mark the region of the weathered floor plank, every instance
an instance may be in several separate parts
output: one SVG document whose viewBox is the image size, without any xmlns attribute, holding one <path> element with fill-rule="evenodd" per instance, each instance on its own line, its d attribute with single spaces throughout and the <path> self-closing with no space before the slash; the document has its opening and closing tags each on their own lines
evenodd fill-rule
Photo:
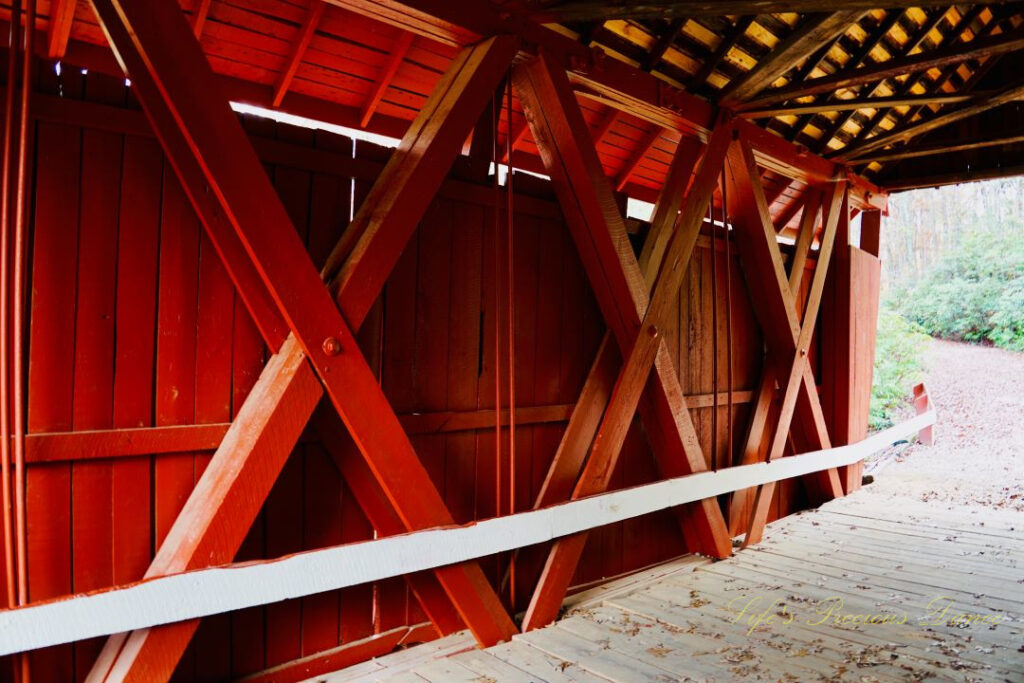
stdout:
<svg viewBox="0 0 1024 683">
<path fill-rule="evenodd" d="M 336 677 L 327 680 L 392 680 L 627 681 L 674 680 L 930 680 L 985 681 L 1024 680 L 1024 517 L 1001 510 L 961 509 L 913 504 L 901 505 L 866 491 L 771 524 L 764 542 L 719 563 L 690 557 L 591 589 L 566 600 L 567 615 L 560 622 L 487 650 L 460 651 L 452 645 L 410 650 L 376 660 L 377 668 L 354 679 Z"/>
</svg>

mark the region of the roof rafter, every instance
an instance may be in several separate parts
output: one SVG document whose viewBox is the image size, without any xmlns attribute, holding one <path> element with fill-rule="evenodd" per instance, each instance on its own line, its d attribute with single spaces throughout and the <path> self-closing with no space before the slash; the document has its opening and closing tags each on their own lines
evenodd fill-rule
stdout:
<svg viewBox="0 0 1024 683">
<path fill-rule="evenodd" d="M 876 162 L 888 162 L 934 155 L 973 150 L 989 147 L 1016 144 L 1024 142 L 1024 134 L 990 139 L 986 138 L 967 141 L 956 144 L 950 141 L 917 147 L 911 150 L 906 150 L 887 154 L 869 155 L 857 158 L 857 163 Z"/>
<path fill-rule="evenodd" d="M 193 32 L 198 40 L 202 35 L 212 2 L 212 0 L 199 0 L 198 4 L 194 11 L 193 18 Z"/>
<path fill-rule="evenodd" d="M 985 75 L 1006 53 L 1001 53 L 988 58 L 981 58 L 976 66 L 972 64 L 968 65 L 972 72 L 959 89 L 963 94 L 969 94 Z M 945 86 L 957 75 L 962 65 L 953 64 L 946 67 L 927 90 L 928 94 L 941 95 L 944 91 Z M 994 13 L 989 22 L 978 33 L 979 37 L 994 32 L 998 29 L 1004 31 L 1006 26 L 1000 26 L 1007 17 Z M 898 123 L 913 121 L 927 105 L 915 105 L 899 118 Z"/>
<path fill-rule="evenodd" d="M 64 56 L 70 36 L 71 29 L 73 24 L 76 5 L 76 0 L 54 0 L 51 5 L 50 14 L 50 22 L 47 37 L 47 57 L 51 59 L 60 59 Z"/>
<path fill-rule="evenodd" d="M 678 18 L 671 21 L 665 31 L 658 37 L 657 41 L 650 50 L 647 58 L 642 66 L 643 70 L 649 72 L 658 66 L 667 50 L 671 47 L 676 38 L 681 31 L 685 23 L 684 19 Z"/>
<path fill-rule="evenodd" d="M 309 45 L 326 8 L 325 4 L 320 0 L 312 0 L 298 37 L 293 45 L 291 54 L 276 83 L 272 102 L 274 107 L 279 106 L 288 90 Z"/>
<path fill-rule="evenodd" d="M 823 3 L 817 0 L 725 0 L 718 2 L 711 0 L 674 1 L 670 0 L 650 0 L 640 3 L 629 0 L 581 0 L 551 3 L 545 0 L 526 0 L 523 4 L 533 20 L 543 22 L 584 21 L 619 18 L 650 19 L 682 17 L 703 17 L 729 15 L 783 13 L 810 13 L 822 11 Z M 879 7 L 879 0 L 835 0 L 827 4 L 830 10 L 858 10 L 865 11 Z M 921 6 L 921 0 L 887 0 L 883 5 L 888 8 L 904 8 Z M 932 6 L 950 6 L 958 3 L 952 0 L 936 0 L 925 4 Z"/>
<path fill-rule="evenodd" d="M 880 110 L 875 113 L 863 126 L 848 146 L 855 146 L 863 142 L 873 134 L 889 114 L 891 110 Z M 982 11 L 982 7 L 976 7 L 963 15 L 950 32 L 952 40 L 963 39 L 964 34 Z M 941 91 L 941 87 L 949 77 L 960 67 L 961 63 L 955 63 L 946 66 L 931 88 L 926 88 L 925 94 L 935 94 Z M 926 73 L 921 72 L 912 78 L 906 79 L 898 89 L 898 95 L 904 95 L 912 93 L 914 88 L 925 83 Z M 975 39 L 983 38 L 992 32 L 998 25 L 1000 21 L 996 16 L 987 24 L 975 35 Z M 908 117 L 903 117 L 903 121 L 910 121 Z"/>
<path fill-rule="evenodd" d="M 623 167 L 615 183 L 615 189 L 620 192 L 623 190 L 630 179 L 647 155 L 654 147 L 663 134 L 663 130 L 659 127 L 655 127 L 640 143 L 636 148 L 633 154 Z"/>
<path fill-rule="evenodd" d="M 822 43 L 829 41 L 843 33 L 863 16 L 864 11 L 838 11 L 833 13 L 812 15 L 806 19 L 783 41 L 768 55 L 743 76 L 728 85 L 719 99 L 724 106 L 750 100 L 802 61 L 808 58 L 818 50 Z"/>
<path fill-rule="evenodd" d="M 1019 99 L 1024 98 L 1024 79 L 974 103 L 946 113 L 890 131 L 869 139 L 858 145 L 848 147 L 835 157 L 841 160 L 855 159 L 868 153 L 897 142 L 901 142 L 952 123 L 978 114 Z"/>
<path fill-rule="evenodd" d="M 974 99 L 976 95 L 965 94 L 961 95 L 916 95 L 870 98 L 857 98 L 846 100 L 833 100 L 817 103 L 790 105 L 767 109 L 742 112 L 740 117 L 753 119 L 774 117 L 784 115 L 812 114 L 824 112 L 843 111 L 849 112 L 867 109 L 876 109 L 918 105 L 958 103 Z"/>
<path fill-rule="evenodd" d="M 857 51 L 846 64 L 844 68 L 857 68 L 866 60 L 873 50 L 881 44 L 892 28 L 898 24 L 904 12 L 891 11 L 873 32 L 866 39 Z M 798 137 L 805 127 L 813 118 L 813 112 L 802 117 L 794 126 L 789 137 L 790 140 L 794 140 Z M 801 70 L 793 82 L 801 82 L 809 76 L 812 70 L 805 71 Z M 831 128 L 840 129 L 846 122 L 847 117 L 841 117 Z M 835 92 L 825 95 L 826 102 L 834 102 L 836 99 Z M 825 133 L 830 140 L 834 132 L 830 133 Z"/>
<path fill-rule="evenodd" d="M 388 62 L 378 80 L 375 84 L 366 102 L 363 106 L 360 118 L 360 126 L 365 128 L 372 117 L 378 105 L 402 63 L 413 41 L 413 34 L 403 31 L 392 48 Z"/>
<path fill-rule="evenodd" d="M 840 72 L 831 76 L 822 77 L 780 88 L 745 104 L 743 109 L 760 108 L 788 100 L 856 86 L 914 72 L 921 72 L 932 68 L 966 61 L 971 59 L 1024 49 L 1024 28 L 1012 32 L 984 39 L 975 39 L 966 44 L 957 43 L 914 55 L 886 61 L 870 67 Z"/>
<path fill-rule="evenodd" d="M 922 45 L 930 33 L 941 25 L 948 18 L 948 11 L 943 11 L 938 13 L 929 21 L 922 25 L 915 35 L 914 39 L 908 42 L 903 51 L 903 58 L 907 56 Z M 857 134 L 857 139 L 862 139 L 882 121 L 888 114 L 890 110 L 877 110 Z M 896 96 L 906 96 L 911 94 L 916 84 L 924 78 L 926 72 L 922 71 L 915 76 L 906 80 L 900 85 L 896 87 Z M 959 36 L 962 32 L 974 19 L 977 15 L 972 10 L 958 20 L 950 29 L 949 36 Z M 826 131 L 817 147 L 817 151 L 824 151 L 832 139 L 846 124 L 849 119 L 841 120 L 842 125 L 833 125 Z M 868 97 L 877 94 L 887 79 L 883 79 L 872 84 L 868 90 Z"/>
</svg>

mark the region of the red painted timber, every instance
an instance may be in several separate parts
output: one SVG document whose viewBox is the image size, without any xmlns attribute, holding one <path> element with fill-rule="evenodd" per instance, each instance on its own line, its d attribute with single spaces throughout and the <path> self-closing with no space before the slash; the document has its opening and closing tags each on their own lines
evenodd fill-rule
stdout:
<svg viewBox="0 0 1024 683">
<path fill-rule="evenodd" d="M 542 54 L 534 61 L 517 69 L 513 77 L 535 138 L 538 143 L 604 316 L 620 348 L 631 348 L 648 305 L 646 282 L 626 240 L 624 225 L 611 196 L 611 192 L 565 75 Z M 694 472 L 705 467 L 690 425 L 673 363 L 666 353 L 654 385 L 655 401 L 665 406 L 664 411 L 652 411 L 661 418 L 658 431 L 660 437 L 681 444 L 676 456 L 686 453 L 687 459 L 681 466 Z M 563 565 L 558 568 L 554 590 L 544 591 L 544 581 L 536 592 L 523 627 L 536 628 L 553 620 L 564 593 L 573 572 Z M 699 507 L 695 527 L 703 529 L 710 546 L 725 554 L 729 554 L 729 542 L 717 503 L 713 501 Z M 653 350 L 664 351 L 659 344 Z"/>
<path fill-rule="evenodd" d="M 149 4 L 96 2 L 96 8 L 122 58 L 137 81 L 139 95 L 176 164 L 200 162 L 201 169 L 233 229 L 241 236 L 258 272 L 326 385 L 334 403 L 409 529 L 448 523 L 452 521 L 426 476 L 398 422 L 358 349 L 351 333 L 316 274 L 303 247 L 288 227 L 289 222 L 227 103 L 194 97 L 194 87 L 212 95 L 215 89 L 196 86 L 197 81 L 213 78 L 197 46 L 184 38 L 187 28 L 176 9 L 167 3 Z M 510 636 L 513 626 L 478 570 L 468 565 L 438 570 L 452 599 L 482 642 L 495 642 Z M 471 62 L 482 62 L 484 74 L 507 62 L 515 48 L 510 40 L 495 39 L 468 53 Z M 190 135 L 183 140 L 173 138 L 187 130 Z M 450 111 L 445 119 L 460 119 Z M 149 59 L 142 60 L 139 50 L 144 50 Z"/>
</svg>

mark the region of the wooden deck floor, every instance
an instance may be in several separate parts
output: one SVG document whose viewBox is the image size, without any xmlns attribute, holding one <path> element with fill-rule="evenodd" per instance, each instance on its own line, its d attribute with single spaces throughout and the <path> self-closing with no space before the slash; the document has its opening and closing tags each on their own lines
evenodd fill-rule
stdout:
<svg viewBox="0 0 1024 683">
<path fill-rule="evenodd" d="M 464 632 L 325 677 L 330 681 L 551 681 L 828 680 L 854 681 L 903 680 L 1024 681 L 1024 526 L 1019 513 L 937 507 L 883 498 L 868 490 L 772 525 L 763 543 L 718 563 L 689 557 L 632 580 L 605 585 L 574 598 L 559 623 L 481 652 Z M 867 616 L 879 623 L 857 623 Z"/>
</svg>

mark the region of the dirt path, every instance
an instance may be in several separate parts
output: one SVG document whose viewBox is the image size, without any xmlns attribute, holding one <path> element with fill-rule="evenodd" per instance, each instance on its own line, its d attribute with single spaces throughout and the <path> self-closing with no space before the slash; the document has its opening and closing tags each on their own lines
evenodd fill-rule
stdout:
<svg viewBox="0 0 1024 683">
<path fill-rule="evenodd" d="M 982 505 L 997 509 L 1024 512 L 1024 353 L 932 339 L 926 355 L 928 369 L 925 381 L 936 408 L 938 417 L 935 446 L 929 448 L 916 444 L 905 449 L 890 463 L 875 474 L 875 482 L 864 489 L 875 493 L 956 507 L 960 505 Z"/>
</svg>

